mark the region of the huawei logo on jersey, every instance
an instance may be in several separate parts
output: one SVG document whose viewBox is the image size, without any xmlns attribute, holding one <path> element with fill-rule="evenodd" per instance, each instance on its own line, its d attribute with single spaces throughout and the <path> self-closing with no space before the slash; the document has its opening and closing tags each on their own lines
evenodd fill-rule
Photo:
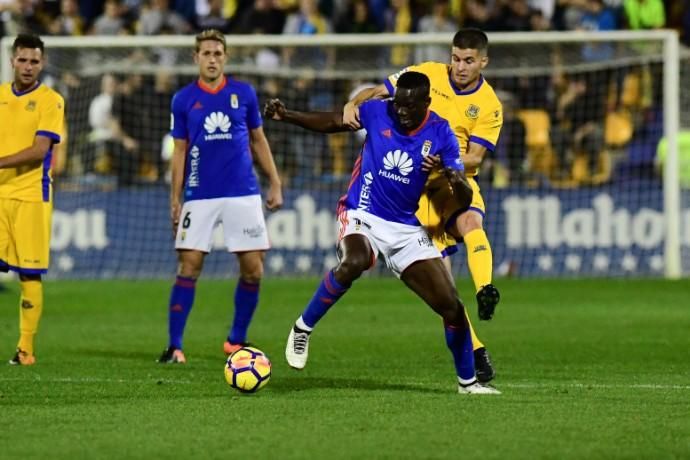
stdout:
<svg viewBox="0 0 690 460">
<path fill-rule="evenodd" d="M 379 170 L 377 174 L 388 179 L 406 184 L 410 184 L 410 179 L 406 177 L 413 169 L 413 161 L 406 152 L 399 150 L 389 151 L 384 158 L 384 166 L 385 170 Z M 397 170 L 398 174 L 394 171 Z"/>
<path fill-rule="evenodd" d="M 228 132 L 231 126 L 231 122 L 228 116 L 221 111 L 210 113 L 205 119 L 204 124 L 204 128 L 208 133 L 204 139 L 208 141 L 215 140 L 219 140 L 232 139 L 232 134 Z M 215 133 L 220 129 L 221 133 Z"/>
<path fill-rule="evenodd" d="M 406 176 L 412 171 L 413 167 L 413 161 L 406 152 L 399 150 L 389 151 L 386 155 L 384 159 L 384 165 L 385 169 L 390 170 L 397 168 L 400 173 L 404 176 Z"/>
</svg>

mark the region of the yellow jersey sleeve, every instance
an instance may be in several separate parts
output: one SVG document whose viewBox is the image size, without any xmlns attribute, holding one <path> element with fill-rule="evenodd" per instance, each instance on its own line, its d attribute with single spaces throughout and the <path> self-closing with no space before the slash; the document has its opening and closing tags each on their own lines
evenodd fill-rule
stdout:
<svg viewBox="0 0 690 460">
<path fill-rule="evenodd" d="M 494 151 L 503 123 L 503 119 L 502 106 L 500 102 L 493 92 L 491 92 L 491 97 L 487 97 L 486 104 L 480 112 L 475 126 L 471 129 L 468 141 L 476 143 L 485 147 L 489 150 Z"/>
<path fill-rule="evenodd" d="M 433 68 L 439 65 L 439 63 L 433 62 L 425 62 L 423 63 L 409 66 L 405 68 L 394 74 L 388 76 L 388 77 L 384 82 L 384 84 L 388 90 L 389 95 L 393 96 L 395 92 L 395 88 L 398 80 L 403 73 L 410 71 L 415 71 L 427 75 L 431 80 Z"/>
<path fill-rule="evenodd" d="M 58 94 L 52 91 L 50 96 L 46 97 L 46 103 L 41 105 L 41 109 L 38 124 L 35 135 L 48 137 L 56 143 L 60 142 L 63 131 L 64 119 L 64 99 Z"/>
</svg>

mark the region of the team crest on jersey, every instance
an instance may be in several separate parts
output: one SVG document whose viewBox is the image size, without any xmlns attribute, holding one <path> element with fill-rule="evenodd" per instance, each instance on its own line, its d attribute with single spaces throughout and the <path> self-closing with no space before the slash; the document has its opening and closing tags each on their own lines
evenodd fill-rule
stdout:
<svg viewBox="0 0 690 460">
<path fill-rule="evenodd" d="M 239 103 L 237 94 L 232 93 L 230 99 L 230 104 L 233 109 L 237 109 L 239 107 Z"/>
<path fill-rule="evenodd" d="M 466 110 L 465 113 L 466 116 L 471 119 L 477 119 L 479 115 L 480 108 L 474 104 L 470 104 Z"/>
<path fill-rule="evenodd" d="M 425 157 L 430 154 L 432 143 L 430 140 L 425 140 L 425 141 L 422 148 L 421 153 L 422 156 Z"/>
<path fill-rule="evenodd" d="M 37 104 L 35 100 L 29 100 L 26 106 L 25 105 L 25 110 L 31 112 L 35 111 L 36 107 Z"/>
</svg>

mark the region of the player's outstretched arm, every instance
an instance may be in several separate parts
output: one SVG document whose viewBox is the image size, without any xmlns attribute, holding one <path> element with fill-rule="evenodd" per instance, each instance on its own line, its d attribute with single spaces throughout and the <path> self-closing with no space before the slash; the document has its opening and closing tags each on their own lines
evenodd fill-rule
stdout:
<svg viewBox="0 0 690 460">
<path fill-rule="evenodd" d="M 357 93 L 343 108 L 343 124 L 354 130 L 361 129 L 361 124 L 359 118 L 359 106 L 366 101 L 373 99 L 382 99 L 390 96 L 387 88 L 383 83 L 373 88 L 366 88 Z"/>
<path fill-rule="evenodd" d="M 452 188 L 454 197 L 460 208 L 465 209 L 469 207 L 472 201 L 473 195 L 473 191 L 463 171 L 447 167 L 443 169 L 444 174 L 448 180 Z"/>
<path fill-rule="evenodd" d="M 262 127 L 259 127 L 254 129 L 250 130 L 250 147 L 261 169 L 269 181 L 269 188 L 266 200 L 266 205 L 269 210 L 276 210 L 283 206 L 283 199 L 280 179 L 269 144 Z"/>
<path fill-rule="evenodd" d="M 305 112 L 288 110 L 282 101 L 278 99 L 271 99 L 264 105 L 264 117 L 279 121 L 287 122 L 301 127 L 310 130 L 323 133 L 332 133 L 352 130 L 349 127 L 344 125 L 341 112 Z"/>
</svg>

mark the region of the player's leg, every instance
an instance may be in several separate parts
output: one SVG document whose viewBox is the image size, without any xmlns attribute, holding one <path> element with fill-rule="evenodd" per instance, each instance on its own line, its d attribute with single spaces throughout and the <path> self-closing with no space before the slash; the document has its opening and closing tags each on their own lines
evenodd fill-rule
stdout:
<svg viewBox="0 0 690 460">
<path fill-rule="evenodd" d="M 473 349 L 470 331 L 464 306 L 457 296 L 452 278 L 439 258 L 418 261 L 408 266 L 401 274 L 402 281 L 419 296 L 436 312 L 443 318 L 446 342 L 454 360 L 460 393 L 485 394 L 500 394 L 495 388 L 481 386 L 477 381 L 475 374 Z"/>
<path fill-rule="evenodd" d="M 183 338 L 186 324 L 194 302 L 197 281 L 202 271 L 205 253 L 197 250 L 178 250 L 178 269 L 176 278 L 171 290 L 168 307 L 168 328 L 169 338 L 168 345 L 157 361 L 162 364 L 173 363 L 186 363 L 186 358 L 183 352 Z"/>
<path fill-rule="evenodd" d="M 183 352 L 183 337 L 186 324 L 193 305 L 197 280 L 201 273 L 205 256 L 211 249 L 213 229 L 220 213 L 218 200 L 195 200 L 184 204 L 176 235 L 175 247 L 178 253 L 178 266 L 176 280 L 172 287 L 168 307 L 168 324 L 169 340 L 168 345 L 159 358 L 158 363 L 186 363 L 186 358 Z"/>
<path fill-rule="evenodd" d="M 265 252 L 270 246 L 262 206 L 261 195 L 252 195 L 248 196 L 223 198 L 221 215 L 226 246 L 229 251 L 237 255 L 240 268 L 240 276 L 237 283 L 234 296 L 234 316 L 232 325 L 224 345 L 224 352 L 229 355 L 243 346 L 247 341 L 247 333 L 250 323 L 258 304 L 260 283 L 263 276 Z"/>
<path fill-rule="evenodd" d="M 48 202 L 24 202 L 16 201 L 10 205 L 13 209 L 8 213 L 14 221 L 10 223 L 8 255 L 8 265 L 20 274 L 21 297 L 19 304 L 19 319 L 20 337 L 18 341 L 16 354 L 9 364 L 31 365 L 35 363 L 34 348 L 34 339 L 38 329 L 43 309 L 43 288 L 41 275 L 46 272 L 49 264 L 49 249 L 51 226 L 52 204 Z"/>
<path fill-rule="evenodd" d="M 224 345 L 224 353 L 231 354 L 247 344 L 247 332 L 253 316 L 258 304 L 260 283 L 263 276 L 263 272 L 265 251 L 250 251 L 248 252 L 237 253 L 240 270 L 240 276 L 235 289 L 234 300 L 234 315 L 232 325 L 226 341 Z"/>
<path fill-rule="evenodd" d="M 492 251 L 483 224 L 485 209 L 484 202 L 481 196 L 479 187 L 473 178 L 469 178 L 469 182 L 473 189 L 473 199 L 470 208 L 466 211 L 461 213 L 450 222 L 451 232 L 455 237 L 462 237 L 466 246 L 468 265 L 475 286 L 478 305 L 478 315 L 481 320 L 490 320 L 500 299 L 499 292 L 492 283 Z"/>
<path fill-rule="evenodd" d="M 428 229 L 433 229 L 430 233 L 434 244 L 444 255 L 444 265 L 452 278 L 450 255 L 457 252 L 456 239 L 445 231 L 446 219 L 453 223 L 458 212 L 457 206 L 450 187 L 446 183 L 437 185 L 428 189 L 428 196 L 424 195 L 420 201 L 420 206 L 417 216 L 422 224 Z M 467 320 L 470 330 L 475 357 L 475 368 L 478 379 L 482 382 L 488 382 L 496 376 L 485 346 L 476 334 L 473 326 L 466 311 Z M 483 204 L 477 190 L 473 190 L 478 194 L 474 197 L 477 202 L 474 204 L 483 208 Z"/>
<path fill-rule="evenodd" d="M 347 291 L 355 280 L 360 277 L 362 273 L 371 267 L 374 256 L 370 241 L 365 235 L 354 233 L 345 236 L 340 242 L 338 248 L 339 264 L 326 274 L 301 316 L 297 320 L 291 329 L 286 347 L 286 358 L 290 366 L 297 369 L 301 369 L 305 367 L 308 357 L 309 337 L 315 326 L 329 310 Z"/>
</svg>

